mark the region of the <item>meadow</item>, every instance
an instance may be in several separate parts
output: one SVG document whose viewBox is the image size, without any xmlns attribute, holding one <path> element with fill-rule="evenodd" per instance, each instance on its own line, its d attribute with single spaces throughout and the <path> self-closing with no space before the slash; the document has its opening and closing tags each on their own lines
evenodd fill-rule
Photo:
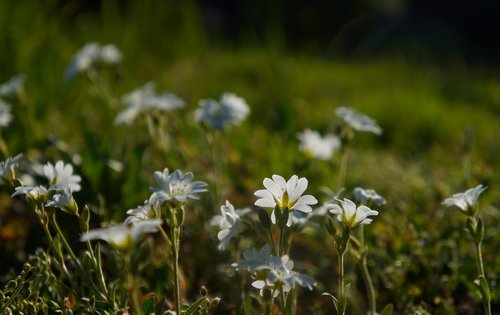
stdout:
<svg viewBox="0 0 500 315">
<path fill-rule="evenodd" d="M 112 1 L 104 1 L 97 14 L 76 14 L 71 2 L 0 1 L 0 85 L 20 73 L 24 78 L 13 93 L 0 92 L 11 116 L 5 124 L 1 120 L 0 253 L 0 313 L 11 314 L 170 314 L 181 309 L 184 314 L 373 314 L 373 308 L 381 314 L 483 314 L 500 312 L 500 256 L 496 251 L 500 246 L 500 180 L 496 173 L 500 166 L 500 77 L 491 69 L 470 67 L 463 63 L 414 63 L 398 55 L 365 60 L 301 53 L 270 43 L 228 44 L 206 35 L 198 9 L 191 3 L 175 6 L 132 2 L 123 9 Z M 319 156 L 315 149 L 326 145 L 321 142 L 308 147 L 300 140 L 306 128 L 336 138 L 332 151 Z M 76 55 L 86 44 L 115 45 L 107 59 L 95 56 L 74 68 Z M 349 107 L 372 118 L 381 131 L 357 129 L 338 110 Z M 379 213 L 350 222 L 344 206 L 345 198 Z M 480 185 L 484 186 L 464 208 L 442 204 L 446 199 Z M 356 187 L 374 189 L 386 202 L 363 200 L 353 193 Z M 478 261 L 477 243 L 482 244 L 482 279 Z M 225 101 L 230 110 L 211 117 Z M 4 162 L 22 153 L 17 164 Z M 92 230 L 115 226 L 115 231 Z M 143 86 L 142 93 L 128 94 Z M 265 256 L 265 263 L 252 258 Z M 280 174 L 289 185 L 281 185 Z"/>
</svg>

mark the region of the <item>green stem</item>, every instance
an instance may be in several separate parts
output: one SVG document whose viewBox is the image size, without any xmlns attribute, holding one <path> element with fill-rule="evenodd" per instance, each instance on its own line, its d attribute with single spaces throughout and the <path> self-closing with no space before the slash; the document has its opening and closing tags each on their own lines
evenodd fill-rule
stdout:
<svg viewBox="0 0 500 315">
<path fill-rule="evenodd" d="M 344 303 L 346 303 L 346 301 L 344 289 L 344 261 L 345 249 L 343 252 L 339 252 L 338 258 L 339 270 L 339 281 L 338 285 L 339 291 L 339 301 L 341 301 L 341 309 L 339 309 L 339 315 L 344 315 L 346 307 L 345 307 Z"/>
<path fill-rule="evenodd" d="M 125 277 L 128 291 L 132 300 L 132 307 L 134 308 L 135 314 L 142 315 L 142 311 L 140 307 L 139 296 L 138 298 L 137 292 L 135 289 L 135 282 L 134 275 L 131 269 L 131 254 L 132 253 L 128 252 L 124 254 L 124 261 Z"/>
<path fill-rule="evenodd" d="M 179 255 L 179 248 L 180 242 L 179 238 L 180 234 L 180 228 L 176 226 L 171 228 L 172 250 L 173 261 L 174 283 L 174 293 L 175 305 L 177 314 L 181 314 L 180 292 L 179 279 L 178 263 Z"/>
<path fill-rule="evenodd" d="M 339 191 L 343 188 L 345 184 L 345 180 L 346 176 L 348 159 L 349 148 L 347 147 L 346 146 L 342 154 L 340 168 L 339 172 L 338 189 L 337 191 Z"/>
<path fill-rule="evenodd" d="M 370 315 L 375 315 L 376 313 L 376 301 L 375 292 L 371 278 L 367 267 L 366 254 L 365 252 L 362 256 L 360 263 L 363 277 L 366 287 L 368 295 L 368 299 L 369 305 Z"/>
<path fill-rule="evenodd" d="M 52 214 L 52 223 L 57 233 L 59 234 L 62 241 L 68 252 L 76 265 L 80 267 L 81 270 L 81 266 L 80 263 L 69 244 L 66 239 L 59 226 L 56 219 L 56 214 L 55 210 Z"/>
<path fill-rule="evenodd" d="M 478 268 L 479 276 L 481 276 L 485 279 L 486 279 L 483 262 L 482 255 L 481 247 L 482 243 L 481 241 L 475 243 L 476 247 L 476 256 Z M 491 305 L 491 301 L 483 296 L 483 304 L 485 312 L 485 314 L 490 315 L 492 314 Z"/>
<path fill-rule="evenodd" d="M 371 278 L 370 274 L 367 267 L 367 260 L 368 250 L 365 244 L 364 229 L 364 225 L 360 225 L 359 230 L 360 228 L 360 236 L 361 250 L 362 250 L 359 262 L 361 267 L 362 275 L 366 286 L 368 297 L 370 315 L 376 315 L 376 299 L 375 292 Z"/>
<path fill-rule="evenodd" d="M 279 253 L 276 250 L 274 238 L 270 227 L 269 230 L 268 228 L 271 243 L 272 247 L 272 251 L 273 255 L 277 255 Z"/>
<path fill-rule="evenodd" d="M 279 256 L 282 256 L 284 253 L 284 241 L 283 239 L 285 227 L 281 227 L 283 228 L 280 228 L 280 232 L 279 249 Z"/>
<path fill-rule="evenodd" d="M 286 303 L 285 294 L 283 288 L 283 284 L 280 284 L 279 290 L 280 292 L 280 303 L 281 313 L 284 314 L 285 314 L 286 308 Z"/>
</svg>

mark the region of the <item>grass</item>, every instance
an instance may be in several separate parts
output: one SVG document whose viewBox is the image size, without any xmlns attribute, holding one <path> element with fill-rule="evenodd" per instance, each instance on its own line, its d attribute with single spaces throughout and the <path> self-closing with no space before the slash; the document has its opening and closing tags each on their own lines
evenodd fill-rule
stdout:
<svg viewBox="0 0 500 315">
<path fill-rule="evenodd" d="M 500 112 L 500 78 L 492 72 L 481 69 L 414 64 L 398 58 L 361 61 L 328 59 L 261 46 L 230 48 L 211 44 L 200 23 L 196 6 L 162 7 L 132 4 L 124 9 L 105 0 L 99 14 L 75 14 L 72 1 L 61 6 L 57 2 L 29 3 L 33 15 L 25 14 L 22 6 L 11 0 L 0 3 L 1 83 L 17 72 L 26 74 L 27 111 L 21 107 L 14 108 L 14 122 L 2 132 L 11 154 L 22 152 L 31 158 L 46 161 L 72 158 L 84 180 L 84 190 L 77 195 L 81 201 L 98 207 L 101 221 L 119 221 L 126 217 L 125 211 L 147 199 L 153 171 L 166 167 L 193 171 L 196 177 L 212 184 L 210 150 L 203 130 L 194 123 L 193 113 L 199 99 L 218 98 L 223 92 L 231 91 L 245 98 L 251 107 L 251 114 L 245 122 L 224 135 L 222 153 L 229 199 L 238 207 L 254 204 L 253 192 L 261 187 L 262 179 L 273 174 L 306 176 L 309 180 L 309 191 L 323 201 L 321 186 L 336 188 L 339 162 L 307 161 L 298 151 L 297 133 L 306 128 L 333 132 L 338 122 L 332 110 L 339 106 L 352 106 L 374 118 L 385 131 L 380 138 L 365 134 L 356 136 L 349 162 L 346 186 L 349 190 L 356 186 L 373 187 L 389 201 L 367 233 L 367 242 L 372 249 L 369 265 L 374 277 L 380 306 L 391 302 L 401 312 L 423 307 L 435 314 L 480 314 L 480 302 L 469 294 L 475 272 L 474 257 L 462 230 L 464 220 L 456 211 L 439 205 L 444 198 L 480 183 L 490 186 L 482 201 L 486 232 L 483 248 L 486 273 L 494 285 L 500 274 L 500 258 L 494 250 L 500 246 L 498 205 L 500 180 L 496 173 L 500 166 L 499 118 Z M 114 99 L 150 80 L 156 80 L 157 91 L 168 90 L 185 99 L 188 107 L 170 119 L 177 141 L 166 153 L 152 146 L 145 124 L 139 122 L 131 127 L 116 127 L 111 124 L 119 108 L 112 108 L 83 76 L 65 84 L 62 75 L 72 55 L 84 44 L 93 41 L 116 44 L 124 53 L 124 61 L 115 69 L 102 69 L 104 83 Z M 181 248 L 181 265 L 186 270 L 184 286 L 186 297 L 193 298 L 202 283 L 214 294 L 222 297 L 221 313 L 227 312 L 237 299 L 230 289 L 231 278 L 219 270 L 234 258 L 216 251 L 216 232 L 206 229 L 206 223 L 220 208 L 213 195 L 189 210 Z M 291 257 L 303 263 L 301 268 L 316 279 L 324 279 L 315 291 L 301 293 L 299 300 L 310 307 L 298 310 L 304 313 L 330 309 L 321 292 L 335 290 L 335 253 L 325 231 L 310 231 L 297 237 Z M 14 267 L 43 242 L 37 237 L 41 232 L 27 207 L 8 198 L 10 191 L 3 190 L 0 205 L 2 256 L 10 257 L 3 267 Z M 346 272 L 352 281 L 354 300 L 363 301 L 363 289 L 358 269 L 346 259 Z M 144 272 L 152 279 L 165 278 L 169 271 L 162 263 L 156 263 L 157 270 Z M 124 162 L 124 172 L 115 172 L 107 166 L 110 159 Z M 499 305 L 500 289 L 493 285 L 493 309 Z M 351 306 L 352 314 L 360 313 L 366 306 L 362 302 Z M 162 284 L 153 280 L 147 289 L 155 292 Z M 171 17 L 181 15 L 166 25 L 161 14 Z M 67 231 L 71 226 L 70 218 L 65 218 Z M 99 221 L 95 215 L 92 225 L 97 226 Z M 17 229 L 20 221 L 27 228 Z"/>
</svg>

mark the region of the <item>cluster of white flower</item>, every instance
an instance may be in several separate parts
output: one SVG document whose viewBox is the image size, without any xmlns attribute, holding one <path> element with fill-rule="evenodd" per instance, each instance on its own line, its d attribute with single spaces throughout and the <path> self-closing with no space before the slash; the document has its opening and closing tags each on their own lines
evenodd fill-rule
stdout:
<svg viewBox="0 0 500 315">
<path fill-rule="evenodd" d="M 80 73 L 86 72 L 92 69 L 93 70 L 101 64 L 108 64 L 110 65 L 119 63 L 122 59 L 122 55 L 116 46 L 112 44 L 102 45 L 98 43 L 88 43 L 79 51 L 74 56 L 70 64 L 66 70 L 65 75 L 66 80 L 68 81 L 72 79 Z"/>
<path fill-rule="evenodd" d="M 157 95 L 154 91 L 155 82 L 149 82 L 121 97 L 126 108 L 116 116 L 114 123 L 118 125 L 123 124 L 129 124 L 133 122 L 138 115 L 156 110 L 163 112 L 169 111 L 185 107 L 185 102 L 174 94 L 165 92 Z"/>
</svg>

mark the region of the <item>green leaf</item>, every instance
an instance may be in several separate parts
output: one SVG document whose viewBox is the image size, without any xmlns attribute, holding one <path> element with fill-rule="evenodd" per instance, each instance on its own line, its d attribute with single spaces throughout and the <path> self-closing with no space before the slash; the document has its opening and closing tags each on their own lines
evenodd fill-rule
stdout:
<svg viewBox="0 0 500 315">
<path fill-rule="evenodd" d="M 393 304 L 387 304 L 383 309 L 381 313 L 379 314 L 382 315 L 392 315 L 393 313 Z"/>
<path fill-rule="evenodd" d="M 155 313 L 155 308 L 156 300 L 154 296 L 151 296 L 149 299 L 142 303 L 141 307 L 142 313 L 146 315 L 153 314 Z"/>
<path fill-rule="evenodd" d="M 202 303 L 206 301 L 208 299 L 205 297 L 201 297 L 189 306 L 184 313 L 184 315 L 186 315 L 197 314 L 195 313 L 202 304 Z"/>
</svg>

